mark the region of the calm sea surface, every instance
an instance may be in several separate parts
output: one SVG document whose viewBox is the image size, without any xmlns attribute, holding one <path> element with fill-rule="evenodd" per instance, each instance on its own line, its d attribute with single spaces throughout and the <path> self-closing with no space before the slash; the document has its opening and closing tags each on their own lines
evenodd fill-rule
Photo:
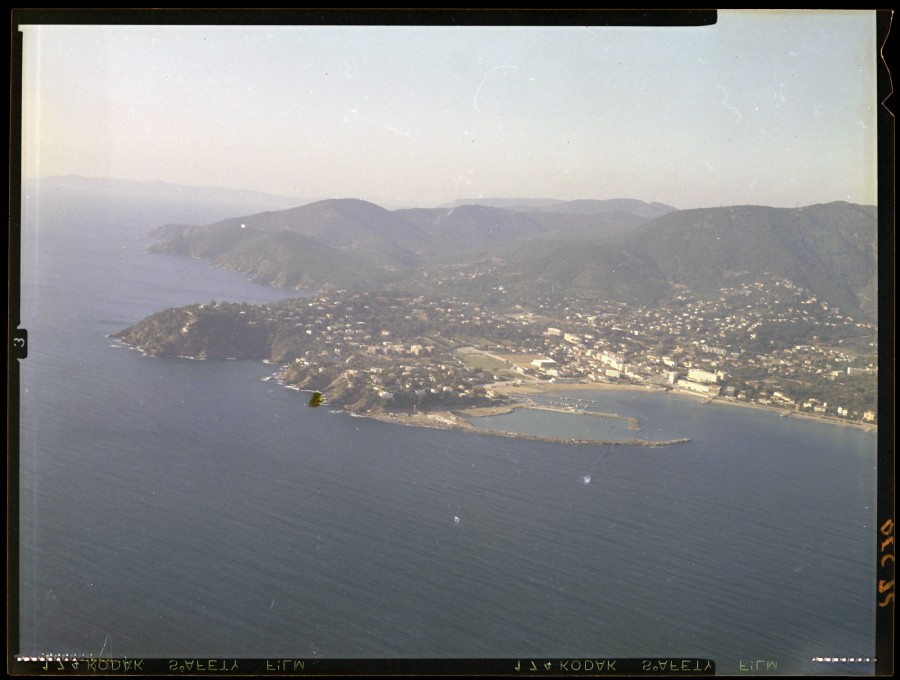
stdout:
<svg viewBox="0 0 900 680">
<path fill-rule="evenodd" d="M 149 224 L 138 214 L 112 217 L 99 206 L 95 216 L 72 221 L 63 210 L 27 211 L 23 256 L 23 326 L 29 330 L 29 357 L 22 362 L 21 425 L 21 649 L 21 653 L 78 653 L 122 657 L 572 657 L 693 656 L 714 658 L 720 671 L 733 673 L 750 660 L 774 660 L 782 673 L 824 672 L 810 656 L 874 656 L 875 434 L 662 394 L 619 392 L 570 395 L 592 400 L 596 410 L 640 418 L 643 438 L 691 437 L 692 443 L 672 447 L 572 446 L 398 426 L 307 407 L 304 396 L 261 380 L 273 367 L 251 362 L 208 362 L 151 358 L 113 344 L 106 336 L 162 308 L 215 299 L 259 303 L 296 295 L 255 285 L 201 261 L 147 254 Z M 624 421 L 522 410 L 480 424 L 564 436 L 633 437 Z"/>
</svg>

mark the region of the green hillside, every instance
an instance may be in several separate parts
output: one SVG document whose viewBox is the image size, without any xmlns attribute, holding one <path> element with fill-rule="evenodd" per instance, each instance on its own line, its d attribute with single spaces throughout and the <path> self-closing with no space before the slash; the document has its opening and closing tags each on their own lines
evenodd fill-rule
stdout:
<svg viewBox="0 0 900 680">
<path fill-rule="evenodd" d="M 286 231 L 277 233 L 256 234 L 235 244 L 215 260 L 222 266 L 248 274 L 256 282 L 281 287 L 306 289 L 351 288 L 367 289 L 380 286 L 397 278 L 398 272 L 377 265 L 367 258 L 352 254 L 342 253 L 310 237 L 293 232 Z"/>
<path fill-rule="evenodd" d="M 789 279 L 836 305 L 871 316 L 874 312 L 872 300 L 860 295 L 872 284 L 877 272 L 876 245 L 877 225 L 875 208 L 839 202 L 794 209 L 785 209 L 756 206 L 740 206 L 678 211 L 653 220 L 617 241 L 628 251 L 649 256 L 668 279 L 700 291 L 714 291 L 726 284 L 729 279 L 737 276 L 754 278 L 775 275 Z"/>
<path fill-rule="evenodd" d="M 157 252 L 206 258 L 272 285 L 317 289 L 394 287 L 413 289 L 427 278 L 429 286 L 441 281 L 461 295 L 494 297 L 502 288 L 520 295 L 594 296 L 649 303 L 662 299 L 677 285 L 708 295 L 734 283 L 761 281 L 774 276 L 790 280 L 821 299 L 863 319 L 874 318 L 877 299 L 877 219 L 875 208 L 839 202 L 789 209 L 758 206 L 737 206 L 676 211 L 669 206 L 626 199 L 607 201 L 571 201 L 524 211 L 479 205 L 463 205 L 451 208 L 386 210 L 363 200 L 324 200 L 301 207 L 234 218 L 201 227 L 168 224 L 156 233 L 169 239 L 152 248 Z M 637 214 L 667 213 L 650 220 Z"/>
<path fill-rule="evenodd" d="M 509 289 L 524 295 L 540 295 L 571 296 L 653 303 L 669 293 L 670 285 L 652 259 L 641 253 L 627 250 L 607 242 L 573 239 L 564 241 L 529 244 L 512 252 L 507 260 L 497 266 L 494 273 L 498 280 L 504 282 Z"/>
</svg>

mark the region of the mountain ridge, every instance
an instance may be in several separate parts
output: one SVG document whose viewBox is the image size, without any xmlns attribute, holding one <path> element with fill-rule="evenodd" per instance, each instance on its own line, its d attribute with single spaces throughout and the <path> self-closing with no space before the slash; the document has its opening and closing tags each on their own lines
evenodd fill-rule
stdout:
<svg viewBox="0 0 900 680">
<path fill-rule="evenodd" d="M 679 285 L 710 293 L 735 276 L 752 277 L 777 276 L 792 280 L 842 307 L 872 318 L 875 314 L 877 209 L 841 201 L 794 208 L 746 205 L 668 211 L 649 219 L 621 209 L 642 209 L 651 204 L 631 199 L 575 204 L 575 212 L 554 212 L 549 208 L 517 210 L 481 205 L 463 205 L 451 208 L 409 208 L 390 211 L 362 199 L 327 199 L 302 206 L 225 219 L 205 226 L 164 225 L 153 232 L 164 240 L 152 248 L 157 252 L 205 257 L 274 285 L 331 289 L 372 285 L 410 288 L 422 277 L 464 276 L 475 279 L 488 270 L 495 281 L 524 296 L 536 293 L 618 296 L 627 301 L 652 302 L 663 298 Z M 304 238 L 286 237 L 287 232 Z"/>
<path fill-rule="evenodd" d="M 143 223 L 158 219 L 153 252 L 204 258 L 269 285 L 316 290 L 387 288 L 409 290 L 445 285 L 444 290 L 499 300 L 498 289 L 523 301 L 536 295 L 608 296 L 628 301 L 660 301 L 681 286 L 707 293 L 734 280 L 776 276 L 792 281 L 851 314 L 874 318 L 877 305 L 877 208 L 838 201 L 791 208 L 751 205 L 683 209 L 636 199 L 467 199 L 443 207 L 387 209 L 364 199 L 347 198 L 306 201 L 256 192 L 69 175 L 23 180 L 23 199 L 27 205 L 31 191 L 43 191 L 45 209 L 76 215 L 101 202 L 109 220 L 122 216 L 122 228 L 137 229 L 139 223 L 126 217 L 138 205 L 146 205 Z"/>
</svg>

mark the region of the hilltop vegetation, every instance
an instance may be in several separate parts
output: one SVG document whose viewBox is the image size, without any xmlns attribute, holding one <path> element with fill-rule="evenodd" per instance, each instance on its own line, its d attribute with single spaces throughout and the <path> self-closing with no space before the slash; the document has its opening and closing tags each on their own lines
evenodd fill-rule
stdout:
<svg viewBox="0 0 900 680">
<path fill-rule="evenodd" d="M 457 408 L 495 403 L 483 386 L 497 379 L 491 370 L 462 361 L 453 351 L 459 343 L 477 343 L 486 336 L 514 344 L 541 331 L 535 326 L 516 322 L 480 308 L 422 296 L 404 296 L 388 292 L 360 293 L 341 291 L 332 295 L 288 300 L 268 305 L 254 305 L 214 302 L 166 310 L 150 316 L 115 335 L 117 339 L 153 355 L 213 359 L 263 359 L 282 364 L 280 380 L 296 388 L 324 391 L 328 402 L 357 411 L 379 409 L 388 405 L 394 408 Z"/>
<path fill-rule="evenodd" d="M 255 281 L 279 286 L 320 290 L 389 288 L 409 291 L 426 290 L 514 304 L 539 295 L 594 296 L 636 303 L 659 303 L 683 288 L 706 294 L 739 282 L 749 283 L 773 276 L 784 277 L 811 291 L 814 296 L 861 318 L 875 319 L 877 284 L 877 217 L 875 208 L 839 202 L 794 209 L 746 206 L 685 210 L 630 199 L 534 202 L 491 199 L 484 205 L 464 204 L 446 208 L 389 210 L 357 199 L 335 199 L 219 221 L 206 226 L 166 225 L 155 232 L 163 241 L 153 247 L 156 252 L 208 258 L 222 266 L 249 274 Z"/>
<path fill-rule="evenodd" d="M 682 211 L 660 217 L 621 240 L 626 249 L 650 257 L 669 281 L 686 285 L 697 292 L 715 291 L 730 279 L 756 280 L 765 275 L 787 278 L 834 305 L 872 318 L 875 312 L 874 298 L 864 293 L 873 286 L 877 275 L 876 258 L 876 212 L 873 207 L 838 202 L 795 209 L 781 209 L 758 206 L 742 206 Z"/>
</svg>

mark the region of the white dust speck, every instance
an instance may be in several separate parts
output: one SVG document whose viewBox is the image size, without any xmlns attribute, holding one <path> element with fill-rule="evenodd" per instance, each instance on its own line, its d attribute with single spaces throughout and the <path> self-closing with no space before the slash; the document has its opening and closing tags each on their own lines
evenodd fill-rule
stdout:
<svg viewBox="0 0 900 680">
<path fill-rule="evenodd" d="M 729 101 L 730 97 L 728 92 L 723 86 L 719 85 L 717 87 L 724 93 L 724 97 L 721 102 L 724 107 L 729 110 L 736 114 L 737 118 L 737 122 L 740 124 L 742 120 L 742 115 L 738 109 L 733 105 Z"/>
<path fill-rule="evenodd" d="M 486 81 L 496 72 L 502 69 L 516 69 L 516 66 L 505 65 L 501 65 L 492 69 L 484 76 L 475 93 L 473 103 L 473 107 L 476 111 L 480 112 L 478 105 L 478 97 L 481 90 Z"/>
</svg>

